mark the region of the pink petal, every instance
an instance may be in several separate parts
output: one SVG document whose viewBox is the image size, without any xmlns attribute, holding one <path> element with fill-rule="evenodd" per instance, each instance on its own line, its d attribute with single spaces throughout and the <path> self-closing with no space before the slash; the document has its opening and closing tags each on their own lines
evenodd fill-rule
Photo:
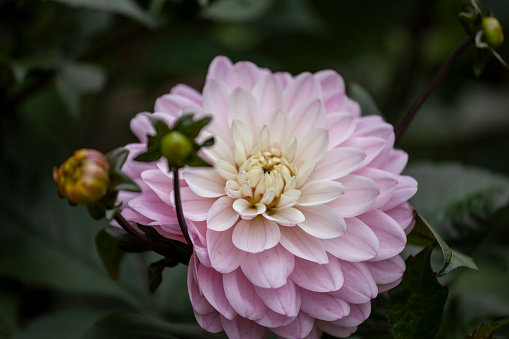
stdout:
<svg viewBox="0 0 509 339">
<path fill-rule="evenodd" d="M 291 132 L 298 138 L 302 136 L 306 132 L 311 129 L 318 128 L 325 128 L 325 108 L 320 100 L 316 98 L 310 98 L 308 99 L 304 99 L 289 112 L 289 119 L 291 123 Z"/>
<path fill-rule="evenodd" d="M 233 66 L 231 60 L 226 57 L 222 56 L 218 56 L 214 58 L 209 67 L 207 75 L 207 82 L 215 78 L 219 79 L 224 80 L 226 79 Z"/>
<path fill-rule="evenodd" d="M 239 62 L 234 65 L 233 68 L 228 75 L 226 82 L 232 90 L 233 89 L 239 87 L 249 90 L 252 90 L 255 84 L 259 78 L 262 73 L 257 66 L 250 62 Z"/>
<path fill-rule="evenodd" d="M 371 275 L 371 274 L 365 263 L 352 263 L 344 261 L 341 262 L 344 278 L 344 286 L 338 291 L 330 293 L 344 300 L 349 303 L 358 304 L 367 302 L 377 296 L 378 292 L 377 286 Z"/>
<path fill-rule="evenodd" d="M 188 185 L 193 192 L 199 196 L 209 198 L 213 198 L 223 196 L 225 195 L 224 187 L 225 187 L 226 180 L 216 173 L 215 169 L 207 168 L 194 168 L 192 169 L 188 169 L 182 173 L 182 175 Z"/>
<path fill-rule="evenodd" d="M 286 284 L 288 276 L 291 274 L 294 268 L 295 261 L 294 256 L 284 249 L 280 244 L 275 247 L 256 254 L 247 253 L 241 265 L 242 270 L 248 279 L 254 284 L 260 287 L 267 288 L 277 288 Z"/>
<path fill-rule="evenodd" d="M 310 180 L 333 180 L 341 178 L 351 173 L 360 167 L 367 155 L 360 149 L 344 147 L 329 149 L 319 161 L 317 162 L 315 171 Z"/>
<path fill-rule="evenodd" d="M 171 91 L 172 94 L 175 94 L 186 98 L 193 102 L 196 106 L 201 107 L 202 105 L 202 98 L 201 93 L 198 92 L 198 91 L 191 87 L 184 84 L 178 84 L 172 88 Z"/>
<path fill-rule="evenodd" d="M 135 198 L 129 201 L 128 204 L 129 206 L 142 215 L 146 217 L 159 223 L 176 223 L 177 221 L 175 209 L 160 200 L 160 199 L 154 192 L 148 191 L 139 195 Z"/>
<path fill-rule="evenodd" d="M 215 311 L 214 307 L 209 303 L 205 297 L 201 294 L 200 289 L 196 281 L 195 272 L 195 257 L 191 255 L 188 272 L 187 279 L 188 290 L 191 303 L 194 311 L 200 314 L 207 314 Z"/>
<path fill-rule="evenodd" d="M 267 307 L 259 296 L 254 287 L 244 275 L 241 270 L 236 270 L 223 276 L 223 283 L 226 296 L 230 303 L 230 304 L 239 315 L 250 320 L 255 320 L 261 318 L 266 313 Z"/>
<path fill-rule="evenodd" d="M 206 82 L 203 91 L 203 109 L 207 112 L 211 113 L 219 125 L 225 130 L 229 128 L 231 121 L 227 119 L 227 104 L 228 98 L 230 91 L 227 85 L 222 81 L 218 79 L 211 79 Z"/>
<path fill-rule="evenodd" d="M 329 322 L 321 321 L 317 321 L 317 327 L 322 330 L 322 331 L 331 335 L 338 338 L 346 338 L 351 336 L 357 329 L 357 327 L 351 327 L 335 326 L 333 323 Z"/>
<path fill-rule="evenodd" d="M 338 237 L 345 234 L 346 224 L 341 214 L 340 214 L 334 209 L 326 205 L 319 205 L 315 206 L 300 206 L 299 208 L 306 218 L 303 222 L 298 223 L 299 227 L 308 234 L 316 238 L 323 239 L 329 239 Z"/>
<path fill-rule="evenodd" d="M 285 338 L 304 338 L 310 333 L 313 328 L 314 324 L 314 318 L 303 312 L 300 312 L 296 319 L 289 324 L 285 326 L 283 326 L 270 329 L 278 335 Z"/>
<path fill-rule="evenodd" d="M 332 201 L 344 194 L 345 187 L 340 183 L 336 181 L 322 180 L 317 180 L 313 181 L 310 181 L 300 189 L 301 194 L 298 203 L 299 206 L 312 206 L 324 204 Z"/>
<path fill-rule="evenodd" d="M 346 226 L 346 232 L 342 236 L 332 239 L 322 240 L 324 248 L 331 254 L 340 259 L 352 262 L 359 262 L 371 259 L 378 253 L 379 245 L 378 239 L 373 231 L 363 222 L 356 218 L 345 218 Z"/>
<path fill-rule="evenodd" d="M 344 280 L 341 268 L 341 266 L 336 258 L 329 256 L 329 263 L 321 265 L 314 262 L 309 261 L 297 258 L 294 271 L 291 275 L 291 280 L 304 289 L 316 292 L 325 292 L 336 291 L 342 287 Z"/>
<path fill-rule="evenodd" d="M 222 160 L 234 165 L 234 160 L 232 148 L 221 138 L 214 134 L 214 145 L 211 147 L 203 148 L 202 150 L 205 155 L 213 162 L 217 160 Z"/>
<path fill-rule="evenodd" d="M 232 238 L 233 230 L 231 229 L 221 232 L 211 231 L 213 230 L 207 230 L 207 248 L 212 267 L 220 273 L 228 273 L 237 269 L 244 259 L 246 253 L 233 245 Z"/>
<path fill-rule="evenodd" d="M 262 127 L 262 117 L 260 108 L 254 96 L 250 92 L 243 88 L 237 87 L 230 95 L 228 99 L 227 110 L 229 121 L 233 121 L 235 119 L 242 121 L 246 125 L 253 131 L 260 131 Z M 257 140 L 258 136 L 257 133 L 253 133 L 253 138 Z"/>
<path fill-rule="evenodd" d="M 348 315 L 341 319 L 331 322 L 334 325 L 339 326 L 350 327 L 354 327 L 359 325 L 365 321 L 369 317 L 371 310 L 371 302 L 367 302 L 362 304 L 350 304 L 350 312 Z"/>
<path fill-rule="evenodd" d="M 167 94 L 160 97 L 156 100 L 154 111 L 168 114 L 172 116 L 176 117 L 185 109 L 189 107 L 195 107 L 195 103 L 189 99 L 175 94 Z"/>
<path fill-rule="evenodd" d="M 398 176 L 398 183 L 396 189 L 389 202 L 383 206 L 383 210 L 389 210 L 407 201 L 416 193 L 418 184 L 416 180 L 409 176 Z"/>
<path fill-rule="evenodd" d="M 155 130 L 148 118 L 151 115 L 148 113 L 138 113 L 130 122 L 130 129 L 142 143 L 147 143 L 148 138 L 147 137 L 148 134 L 152 135 L 155 134 Z M 147 150 L 145 149 L 146 145 L 143 145 L 143 151 Z"/>
<path fill-rule="evenodd" d="M 289 134 L 289 121 L 287 113 L 280 109 L 274 111 L 268 118 L 267 126 L 269 127 L 270 133 L 270 145 L 277 148 L 281 150 L 288 134 Z"/>
<path fill-rule="evenodd" d="M 326 125 L 330 135 L 329 148 L 330 149 L 339 145 L 350 137 L 354 131 L 355 127 L 355 119 L 354 115 L 348 112 L 337 112 L 326 115 Z"/>
<path fill-rule="evenodd" d="M 203 295 L 212 306 L 223 316 L 229 319 L 233 319 L 237 314 L 232 307 L 226 297 L 223 285 L 223 274 L 220 273 L 211 268 L 206 267 L 197 261 L 195 261 L 197 274 L 197 281 Z"/>
<path fill-rule="evenodd" d="M 328 263 L 328 257 L 319 239 L 316 238 L 308 234 L 299 228 L 295 227 L 281 227 L 281 244 L 291 253 L 298 257 L 322 264 Z"/>
<path fill-rule="evenodd" d="M 263 288 L 255 286 L 256 291 L 265 304 L 272 310 L 277 313 L 290 317 L 295 317 L 299 313 L 301 305 L 301 299 L 299 291 L 296 288 L 293 282 L 289 281 L 288 283 L 276 289 L 268 288 Z"/>
<path fill-rule="evenodd" d="M 300 210 L 292 207 L 285 207 L 281 208 L 274 208 L 267 211 L 262 214 L 267 219 L 275 222 L 280 225 L 289 226 L 293 226 L 302 222 L 306 219 L 303 214 Z"/>
<path fill-rule="evenodd" d="M 396 175 L 389 172 L 370 167 L 366 167 L 361 170 L 356 172 L 356 174 L 367 177 L 373 180 L 377 185 L 380 191 L 380 194 L 375 202 L 371 207 L 370 210 L 378 209 L 383 206 L 391 199 L 393 195 L 396 190 L 396 186 L 398 182 Z"/>
<path fill-rule="evenodd" d="M 378 210 L 376 210 L 364 214 L 358 218 L 371 228 L 379 240 L 380 246 L 378 253 L 372 260 L 380 260 L 392 257 L 400 253 L 404 248 L 406 244 L 406 236 L 403 230 L 397 222 L 386 214 Z"/>
<path fill-rule="evenodd" d="M 402 277 L 397 280 L 391 283 L 386 284 L 382 284 L 378 285 L 378 287 L 379 293 L 381 293 L 389 290 L 392 289 L 401 283 L 402 279 Z"/>
<path fill-rule="evenodd" d="M 273 75 L 269 74 L 257 82 L 253 90 L 253 94 L 257 100 L 260 104 L 262 113 L 264 118 L 268 118 L 271 113 L 277 109 L 281 108 L 283 104 L 283 90 L 281 84 L 277 78 Z"/>
<path fill-rule="evenodd" d="M 371 116 L 366 116 L 359 119 L 357 125 L 355 133 L 356 136 L 372 136 L 379 137 L 383 139 L 388 139 L 389 135 L 393 133 L 393 126 L 387 123 L 379 116 L 373 115 L 369 115 Z"/>
<path fill-rule="evenodd" d="M 409 202 L 406 202 L 390 210 L 383 211 L 388 215 L 396 221 L 404 230 L 407 235 L 409 234 L 415 222 L 414 216 L 414 212 L 413 208 Z"/>
<path fill-rule="evenodd" d="M 289 86 L 289 84 L 293 82 L 293 78 L 292 75 L 287 72 L 276 72 L 275 75 L 276 77 L 280 82 L 284 90 L 285 89 Z"/>
<path fill-rule="evenodd" d="M 329 137 L 329 135 L 327 131 L 323 129 L 312 129 L 307 132 L 298 140 L 297 144 L 297 148 L 295 157 L 296 161 L 296 165 L 299 167 L 308 162 L 314 163 L 321 159 L 325 152 L 327 148 Z"/>
<path fill-rule="evenodd" d="M 217 333 L 223 331 L 223 327 L 221 321 L 220 314 L 216 311 L 203 315 L 198 313 L 195 310 L 194 314 L 197 321 L 200 326 L 205 330 L 212 333 Z"/>
<path fill-rule="evenodd" d="M 345 218 L 357 216 L 367 211 L 373 205 L 380 193 L 379 188 L 373 180 L 362 176 L 354 175 L 349 175 L 338 180 L 340 182 L 345 186 L 345 194 L 339 198 L 327 204 L 339 212 Z"/>
<path fill-rule="evenodd" d="M 288 325 L 296 319 L 296 317 L 289 317 L 275 312 L 269 308 L 268 308 L 266 313 L 262 318 L 255 320 L 257 323 L 263 326 L 271 329 L 280 327 Z"/>
<path fill-rule="evenodd" d="M 319 82 L 321 86 L 322 92 L 325 95 L 332 93 L 345 92 L 345 86 L 343 78 L 336 72 L 332 70 L 324 70 L 318 72 L 314 74 L 315 77 Z"/>
<path fill-rule="evenodd" d="M 221 316 L 221 322 L 225 332 L 229 339 L 261 339 L 266 338 L 268 333 L 266 328 L 259 325 L 255 322 L 239 316 L 231 320 Z"/>
<path fill-rule="evenodd" d="M 141 175 L 143 180 L 159 197 L 162 201 L 168 204 L 171 204 L 171 194 L 173 191 L 173 179 L 158 169 L 144 171 Z"/>
<path fill-rule="evenodd" d="M 347 301 L 341 299 L 340 297 L 334 296 L 330 293 L 319 293 L 301 289 L 302 303 L 302 311 L 313 317 L 321 320 L 330 321 L 340 319 L 349 314 L 350 310 L 350 307 Z"/>
<path fill-rule="evenodd" d="M 400 174 L 405 167 L 408 161 L 408 154 L 401 150 L 391 149 L 384 162 L 384 163 L 379 166 L 380 169 L 396 174 Z"/>
<path fill-rule="evenodd" d="M 384 260 L 372 262 L 367 263 L 369 269 L 374 280 L 378 284 L 387 284 L 395 282 L 401 278 L 405 270 L 405 263 L 403 259 L 397 254 L 395 257 Z"/>
<path fill-rule="evenodd" d="M 366 153 L 366 158 L 363 163 L 363 166 L 366 166 L 372 162 L 375 157 L 379 155 L 383 151 L 386 146 L 386 141 L 382 138 L 370 136 L 353 136 L 341 143 L 341 147 L 350 147 L 362 149 Z"/>
<path fill-rule="evenodd" d="M 234 201 L 235 200 L 227 196 L 218 198 L 210 208 L 208 212 L 207 223 L 207 228 L 216 231 L 223 231 L 228 229 L 235 224 L 239 217 L 238 213 L 234 211 L 232 207 Z"/>
<path fill-rule="evenodd" d="M 233 242 L 237 248 L 250 253 L 258 253 L 276 246 L 279 242 L 281 235 L 279 228 L 277 224 L 262 217 L 257 217 L 251 220 L 240 220 L 233 231 Z"/>
<path fill-rule="evenodd" d="M 347 102 L 348 98 L 345 93 L 339 92 L 337 93 L 330 93 L 323 99 L 327 112 L 329 113 L 333 112 L 348 111 L 345 107 L 345 103 Z"/>
<path fill-rule="evenodd" d="M 199 221 L 206 220 L 209 212 L 215 200 L 214 199 L 204 198 L 195 194 L 189 187 L 182 187 L 180 191 L 181 193 L 181 199 L 184 215 L 187 218 L 194 221 Z M 173 206 L 175 206 L 174 195 L 173 193 L 171 196 L 171 202 Z"/>
<path fill-rule="evenodd" d="M 321 90 L 320 85 L 316 79 L 309 73 L 302 73 L 295 78 L 288 86 L 284 91 L 285 98 L 283 107 L 289 113 L 298 103 L 304 99 L 308 98 L 319 97 Z"/>
</svg>

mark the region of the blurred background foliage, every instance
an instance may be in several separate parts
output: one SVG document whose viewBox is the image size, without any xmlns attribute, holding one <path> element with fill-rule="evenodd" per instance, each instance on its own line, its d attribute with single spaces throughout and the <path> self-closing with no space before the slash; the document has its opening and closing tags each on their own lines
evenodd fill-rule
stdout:
<svg viewBox="0 0 509 339">
<path fill-rule="evenodd" d="M 234 61 L 248 60 L 274 71 L 302 72 L 335 69 L 344 77 L 351 94 L 366 102 L 366 88 L 388 121 L 395 126 L 455 46 L 466 36 L 456 16 L 460 9 L 458 0 L 381 0 L 375 1 L 283 0 L 0 0 L 0 204 L 0 338 L 99 338 L 106 325 L 99 320 L 110 315 L 113 333 L 119 317 L 152 326 L 177 337 L 213 337 L 197 331 L 187 294 L 185 265 L 164 271 L 162 285 L 153 295 L 148 291 L 147 264 L 157 259 L 157 255 L 126 255 L 118 282 L 110 279 L 95 250 L 94 236 L 107 223 L 93 221 L 83 208 L 71 208 L 58 197 L 51 176 L 52 167 L 63 162 L 77 148 L 88 147 L 105 152 L 135 140 L 129 129 L 129 121 L 137 112 L 152 111 L 155 100 L 180 82 L 201 90 L 208 65 L 216 55 L 226 55 Z M 509 104 L 509 72 L 493 60 L 478 79 L 471 72 L 477 52 L 471 46 L 458 60 L 397 146 L 410 154 L 408 173 L 418 178 L 421 187 L 413 202 L 423 215 L 440 231 L 452 246 L 474 257 L 480 272 L 458 270 L 439 280 L 450 289 L 439 338 L 461 338 L 483 322 L 509 316 Z M 358 333 L 361 338 L 391 337 L 381 307 Z M 509 36 L 509 2 L 505 0 L 483 0 L 483 8 L 492 10 Z M 148 333 L 131 331 L 122 338 L 152 338 Z M 154 319 L 191 324 L 185 328 L 159 323 Z M 504 59 L 509 59 L 509 43 L 497 49 Z M 383 306 L 386 302 L 383 296 L 374 303 Z"/>
</svg>

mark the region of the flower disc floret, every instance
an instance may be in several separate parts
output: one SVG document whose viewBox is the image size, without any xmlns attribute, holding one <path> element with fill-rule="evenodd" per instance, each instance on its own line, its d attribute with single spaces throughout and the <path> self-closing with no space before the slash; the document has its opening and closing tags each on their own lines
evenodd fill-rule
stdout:
<svg viewBox="0 0 509 339">
<path fill-rule="evenodd" d="M 194 249 L 188 272 L 188 288 L 196 319 L 203 328 L 211 332 L 225 331 L 230 338 L 265 338 L 271 331 L 281 338 L 319 338 L 325 332 L 337 337 L 349 337 L 370 314 L 370 300 L 380 292 L 390 289 L 401 281 L 405 266 L 399 254 L 405 246 L 406 236 L 413 226 L 413 211 L 407 200 L 416 192 L 417 184 L 413 178 L 400 174 L 407 162 L 407 154 L 394 148 L 394 129 L 378 116 L 361 117 L 359 105 L 345 95 L 343 79 L 335 72 L 328 70 L 313 74 L 305 73 L 295 76 L 285 73 L 273 73 L 248 62 L 232 63 L 228 58 L 218 57 L 211 64 L 202 94 L 181 84 L 157 100 L 153 117 L 167 122 L 169 126 L 182 114 L 211 115 L 213 120 L 196 139 L 203 140 L 214 135 L 215 145 L 201 151 L 214 168 L 184 168 L 181 183 L 183 208 Z M 174 212 L 172 177 L 163 163 L 139 164 L 129 158 L 123 169 L 144 189 L 140 197 L 120 193 L 119 198 L 125 207 L 122 213 L 129 220 L 154 227 L 165 237 L 182 240 Z M 126 145 L 134 157 L 145 149 L 150 128 L 148 113 L 141 113 L 132 120 L 131 127 L 140 139 L 139 143 Z"/>
</svg>

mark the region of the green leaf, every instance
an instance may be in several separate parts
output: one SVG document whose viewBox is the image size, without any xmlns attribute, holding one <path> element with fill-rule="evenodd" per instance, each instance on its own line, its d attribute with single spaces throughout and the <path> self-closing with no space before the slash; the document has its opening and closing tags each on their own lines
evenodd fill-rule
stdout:
<svg viewBox="0 0 509 339">
<path fill-rule="evenodd" d="M 439 277 L 447 274 L 458 267 L 465 267 L 474 270 L 478 270 L 478 269 L 473 259 L 466 255 L 451 249 L 443 239 L 430 224 L 425 221 L 416 211 L 414 211 L 416 220 L 415 226 L 409 235 L 408 238 L 409 243 L 415 243 L 423 245 L 427 245 L 430 243 L 438 243 L 442 250 L 444 258 L 443 266 L 437 274 Z"/>
<path fill-rule="evenodd" d="M 106 1 L 102 0 L 53 0 L 64 4 L 79 7 L 85 7 L 98 10 L 110 12 L 127 16 L 151 28 L 156 27 L 158 23 L 155 18 L 149 15 L 139 7 L 135 1 L 131 0 L 110 0 Z"/>
<path fill-rule="evenodd" d="M 115 280 L 118 279 L 119 275 L 120 264 L 122 259 L 125 253 L 119 249 L 117 240 L 103 229 L 97 234 L 95 240 L 96 246 L 100 257 L 102 262 L 111 278 Z"/>
<path fill-rule="evenodd" d="M 477 248 L 491 228 L 494 214 L 509 204 L 509 178 L 484 170 L 452 163 L 438 164 L 422 163 L 407 167 L 404 173 L 413 177 L 419 182 L 419 188 L 416 194 L 412 199 L 412 203 L 429 224 L 434 226 L 436 230 L 451 247 L 468 254 Z"/>
<path fill-rule="evenodd" d="M 117 313 L 105 317 L 94 324 L 94 326 L 84 333 L 80 339 L 110 339 L 113 337 L 125 339 L 213 339 L 225 338 L 224 334 L 213 334 L 205 331 L 197 325 L 168 323 L 155 318 L 140 314 L 132 313 Z"/>
<path fill-rule="evenodd" d="M 186 244 L 179 241 L 173 240 L 165 237 L 161 235 L 152 227 L 138 224 L 138 228 L 141 230 L 150 238 L 166 248 L 166 249 L 174 255 L 171 259 L 174 259 L 181 263 L 188 265 L 189 260 L 192 253 L 191 248 Z"/>
<path fill-rule="evenodd" d="M 447 288 L 439 284 L 430 264 L 430 257 L 433 250 L 433 246 L 428 246 L 415 256 L 410 256 L 406 261 L 406 270 L 403 276 L 402 282 L 396 287 L 389 291 L 389 305 L 387 308 L 387 315 L 391 324 L 391 329 L 396 339 L 429 339 L 434 338 L 439 328 L 445 303 L 447 298 L 448 292 Z"/>
<path fill-rule="evenodd" d="M 148 251 L 149 249 L 139 242 L 132 236 L 120 227 L 116 227 L 109 225 L 103 230 L 111 236 L 116 239 L 118 248 L 125 252 L 134 253 L 138 253 Z"/>
<path fill-rule="evenodd" d="M 201 130 L 203 128 L 211 122 L 212 118 L 213 117 L 205 117 L 201 119 L 196 121 L 195 121 L 191 124 L 187 130 L 183 131 L 183 132 L 190 140 L 194 140 L 197 137 Z"/>
<path fill-rule="evenodd" d="M 189 166 L 194 167 L 211 167 L 211 165 L 201 158 L 198 154 L 194 153 L 189 156 L 190 157 L 186 160 L 186 164 Z"/>
<path fill-rule="evenodd" d="M 175 267 L 178 263 L 177 261 L 169 258 L 164 258 L 160 260 L 149 265 L 148 271 L 149 283 L 149 289 L 153 294 L 157 288 L 161 284 L 162 280 L 162 274 L 163 270 L 167 267 Z"/>
<path fill-rule="evenodd" d="M 477 339 L 488 339 L 493 338 L 493 332 L 501 327 L 509 324 L 509 318 L 507 318 L 500 320 L 491 322 L 486 324 L 484 322 L 480 324 L 478 328 L 471 333 L 465 336 L 465 339 L 470 339 L 468 338 Z"/>
<path fill-rule="evenodd" d="M 364 87 L 357 83 L 351 83 L 349 87 L 349 96 L 354 100 L 358 102 L 361 108 L 362 116 L 371 115 L 376 115 L 384 117 L 377 105 L 375 101 L 369 93 Z"/>
</svg>

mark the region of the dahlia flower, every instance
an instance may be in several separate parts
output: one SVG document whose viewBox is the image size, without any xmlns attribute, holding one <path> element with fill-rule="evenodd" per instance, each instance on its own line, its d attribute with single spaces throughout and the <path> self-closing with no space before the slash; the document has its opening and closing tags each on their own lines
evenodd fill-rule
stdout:
<svg viewBox="0 0 509 339">
<path fill-rule="evenodd" d="M 280 338 L 319 338 L 325 332 L 338 337 L 349 337 L 370 313 L 370 299 L 400 283 L 405 265 L 399 254 L 406 245 L 406 236 L 413 225 L 413 211 L 407 200 L 416 193 L 417 183 L 412 177 L 400 175 L 407 162 L 407 153 L 394 149 L 394 129 L 377 116 L 361 117 L 359 105 L 345 95 L 343 80 L 336 72 L 329 70 L 292 76 L 287 73 L 272 73 L 249 62 L 233 63 L 225 57 L 216 57 L 210 66 L 202 94 L 185 85 L 178 85 L 157 100 L 154 113 L 141 113 L 132 120 L 131 127 L 141 142 L 127 145 L 130 155 L 123 169 L 142 187 L 142 195 L 122 192 L 119 198 L 123 203 L 123 214 L 126 219 L 156 228 L 165 237 L 185 241 L 175 216 L 172 176 L 163 160 L 153 163 L 138 163 L 132 159 L 146 150 L 147 134 L 155 133 L 148 120 L 150 114 L 170 125 L 182 114 L 193 113 L 197 116 L 211 115 L 213 121 L 198 138 L 216 137 L 214 147 L 201 150 L 214 168 L 183 168 L 180 182 L 183 208 L 194 248 L 188 271 L 188 291 L 197 321 L 206 331 L 217 332 L 224 330 L 230 338 L 264 338 L 273 332 Z"/>
</svg>

